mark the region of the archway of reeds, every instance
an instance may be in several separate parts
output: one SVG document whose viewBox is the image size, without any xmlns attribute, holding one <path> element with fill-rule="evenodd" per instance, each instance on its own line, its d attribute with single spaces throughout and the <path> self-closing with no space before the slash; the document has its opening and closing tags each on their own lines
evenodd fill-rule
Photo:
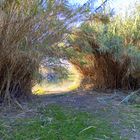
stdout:
<svg viewBox="0 0 140 140">
<path fill-rule="evenodd" d="M 67 48 L 66 49 L 70 60 L 84 76 L 85 77 L 82 83 L 83 86 L 88 88 L 107 89 L 133 89 L 139 88 L 139 83 L 138 81 L 140 77 L 138 75 L 134 76 L 136 72 L 136 70 L 138 70 L 136 62 L 140 63 L 134 59 L 133 58 L 128 52 L 128 48 L 124 45 L 124 41 L 122 37 L 110 31 L 109 27 L 105 24 L 93 22 L 93 24 L 91 23 L 85 23 L 79 28 L 73 32 L 73 33 L 69 38 L 69 43 L 72 45 Z M 135 51 L 139 52 L 138 50 Z"/>
<path fill-rule="evenodd" d="M 38 79 L 39 73 L 39 65 L 42 59 L 47 56 L 53 55 L 57 56 L 59 52 L 55 50 L 50 50 L 50 46 L 56 46 L 56 44 L 64 39 L 64 34 L 70 32 L 71 23 L 77 21 L 76 16 L 83 12 L 84 9 L 80 10 L 77 8 L 73 9 L 68 6 L 68 1 L 63 0 L 61 1 L 56 1 L 28 0 L 6 0 L 0 2 L 0 103 L 6 102 L 8 101 L 9 103 L 15 100 L 19 97 L 26 97 L 32 93 L 32 88 L 36 83 Z"/>
</svg>

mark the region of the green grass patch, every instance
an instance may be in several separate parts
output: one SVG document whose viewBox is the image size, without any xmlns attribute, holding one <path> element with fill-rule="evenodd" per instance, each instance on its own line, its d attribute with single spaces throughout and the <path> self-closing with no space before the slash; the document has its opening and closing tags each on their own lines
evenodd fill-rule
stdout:
<svg viewBox="0 0 140 140">
<path fill-rule="evenodd" d="M 0 135 L 2 139 L 7 140 L 111 140 L 109 139 L 115 140 L 119 140 L 120 138 L 116 131 L 112 129 L 108 122 L 106 122 L 106 120 L 90 115 L 92 114 L 82 112 L 78 112 L 74 110 L 53 105 L 51 105 L 51 106 L 39 109 L 39 115 L 36 117 L 28 119 L 17 119 L 9 124 L 8 127 L 2 123 L 0 125 Z"/>
</svg>

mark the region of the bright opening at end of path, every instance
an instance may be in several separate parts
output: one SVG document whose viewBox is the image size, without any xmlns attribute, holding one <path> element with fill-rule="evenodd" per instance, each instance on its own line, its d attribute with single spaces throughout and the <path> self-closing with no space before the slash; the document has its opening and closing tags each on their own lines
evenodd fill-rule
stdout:
<svg viewBox="0 0 140 140">
<path fill-rule="evenodd" d="M 44 79 L 44 81 L 43 81 L 39 84 L 35 85 L 32 90 L 33 94 L 41 95 L 46 94 L 53 94 L 57 93 L 57 94 L 61 93 L 68 92 L 75 90 L 80 86 L 82 79 L 83 76 L 81 74 L 75 67 L 74 65 L 68 62 L 66 63 L 69 63 L 70 67 L 69 66 L 68 70 L 71 74 L 69 78 L 62 81 L 63 82 L 55 83 L 51 83 L 51 84 L 47 82 L 44 82 L 48 79 Z M 45 72 L 47 73 L 47 70 L 42 70 L 42 73 L 46 73 Z"/>
</svg>

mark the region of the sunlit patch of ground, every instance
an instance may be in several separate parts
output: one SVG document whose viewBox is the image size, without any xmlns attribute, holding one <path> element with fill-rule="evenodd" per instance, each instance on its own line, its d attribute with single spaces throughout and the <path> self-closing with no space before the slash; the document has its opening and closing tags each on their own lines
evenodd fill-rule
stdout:
<svg viewBox="0 0 140 140">
<path fill-rule="evenodd" d="M 75 65 L 70 64 L 70 67 L 67 69 L 69 70 L 71 74 L 68 79 L 61 81 L 63 82 L 57 83 L 49 83 L 45 81 L 47 80 L 42 81 L 41 83 L 36 85 L 37 86 L 34 86 L 32 90 L 34 94 L 45 94 L 60 93 L 67 92 L 77 89 L 79 87 L 82 80 L 82 76 L 79 72 L 74 66 Z M 45 71 L 46 70 L 43 70 L 43 74 Z"/>
</svg>

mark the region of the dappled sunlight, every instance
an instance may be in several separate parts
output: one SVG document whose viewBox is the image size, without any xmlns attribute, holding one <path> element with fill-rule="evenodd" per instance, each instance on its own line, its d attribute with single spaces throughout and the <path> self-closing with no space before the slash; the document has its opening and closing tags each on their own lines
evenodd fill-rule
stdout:
<svg viewBox="0 0 140 140">
<path fill-rule="evenodd" d="M 60 93 L 68 92 L 74 90 L 75 90 L 80 86 L 82 79 L 83 76 L 82 75 L 75 67 L 75 66 L 70 63 L 69 62 L 70 66 L 68 69 L 68 70 L 71 74 L 67 79 L 62 81 L 63 82 L 55 83 L 50 83 L 46 82 L 46 79 L 44 79 L 41 83 L 34 86 L 32 90 L 33 94 L 43 95 L 44 94 Z M 45 70 L 42 71 L 45 72 Z"/>
</svg>

